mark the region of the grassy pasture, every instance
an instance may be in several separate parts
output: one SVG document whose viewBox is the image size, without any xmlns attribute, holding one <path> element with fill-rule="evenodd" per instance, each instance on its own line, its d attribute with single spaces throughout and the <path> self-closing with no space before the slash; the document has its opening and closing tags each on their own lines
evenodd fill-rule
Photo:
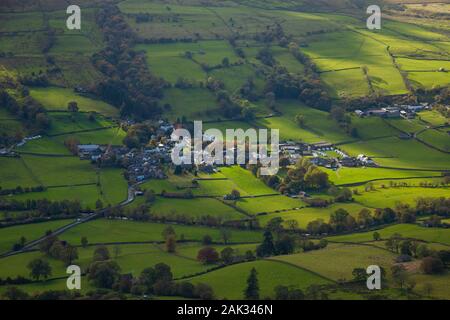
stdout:
<svg viewBox="0 0 450 320">
<path fill-rule="evenodd" d="M 232 64 L 240 60 L 234 53 L 229 43 L 223 40 L 209 40 L 207 41 L 169 43 L 161 44 L 141 45 L 136 48 L 138 50 L 143 50 L 147 52 L 150 59 L 158 57 L 164 58 L 171 57 L 183 57 L 186 51 L 191 52 L 194 61 L 198 63 L 204 63 L 212 66 L 221 64 L 223 58 L 227 57 Z"/>
<path fill-rule="evenodd" d="M 45 232 L 49 230 L 55 230 L 65 225 L 69 224 L 72 220 L 57 220 L 53 221 L 45 222 L 31 224 L 21 225 L 3 228 L 0 228 L 0 254 L 11 250 L 14 243 L 18 242 L 21 237 L 24 236 L 28 242 L 29 241 L 35 240 L 45 235 Z"/>
<path fill-rule="evenodd" d="M 73 244 L 79 244 L 82 236 L 86 236 L 90 243 L 121 242 L 158 241 L 163 241 L 162 232 L 169 224 L 150 223 L 103 219 L 88 222 L 73 228 L 61 235 L 60 238 L 68 241 Z M 190 226 L 170 224 L 174 229 L 179 239 L 183 235 L 186 240 L 190 240 L 201 241 L 204 235 L 210 235 L 215 242 L 222 242 L 220 235 L 219 229 L 194 226 Z M 260 242 L 262 237 L 260 232 L 254 231 L 231 230 L 231 242 Z"/>
<path fill-rule="evenodd" d="M 450 135 L 444 130 L 449 130 L 449 128 L 448 128 L 441 130 L 429 129 L 417 135 L 418 138 L 423 141 L 433 146 L 445 151 L 450 151 Z"/>
<path fill-rule="evenodd" d="M 174 120 L 183 116 L 186 116 L 189 120 L 210 119 L 217 116 L 217 110 L 218 106 L 214 96 L 211 92 L 206 89 L 201 88 L 181 89 L 175 88 L 165 89 L 164 97 L 161 104 L 170 104 L 171 109 L 167 111 L 166 115 L 169 119 Z"/>
<path fill-rule="evenodd" d="M 26 144 L 15 149 L 19 152 L 28 152 L 35 153 L 43 155 L 49 154 L 56 155 L 63 155 L 70 156 L 71 154 L 69 150 L 65 147 L 63 143 L 64 139 L 59 138 L 59 140 L 55 138 L 47 137 L 42 137 L 42 138 L 26 142 Z"/>
<path fill-rule="evenodd" d="M 208 216 L 219 218 L 226 220 L 237 220 L 246 217 L 232 208 L 225 205 L 221 202 L 215 199 L 207 198 L 181 199 L 169 199 L 158 197 L 151 207 L 151 212 L 164 216 L 172 216 L 183 215 L 189 217 L 196 218 Z"/>
<path fill-rule="evenodd" d="M 127 199 L 128 184 L 123 175 L 122 169 L 116 168 L 104 168 L 99 171 L 100 193 L 102 198 L 106 203 L 111 204 L 116 204 L 121 202 Z"/>
<path fill-rule="evenodd" d="M 270 259 L 286 262 L 309 270 L 313 270 L 322 276 L 336 280 L 344 279 L 349 280 L 353 279 L 352 272 L 354 268 L 365 268 L 370 265 L 378 265 L 383 267 L 388 271 L 393 262 L 396 255 L 386 250 L 370 246 L 337 244 L 330 244 L 324 249 L 318 250 L 290 255 L 282 256 L 278 256 Z"/>
<path fill-rule="evenodd" d="M 437 126 L 445 124 L 449 122 L 449 119 L 446 118 L 438 112 L 434 110 L 429 110 L 431 111 L 423 111 L 418 114 L 418 116 L 421 120 L 426 122 L 434 126 Z"/>
<path fill-rule="evenodd" d="M 23 13 L 13 13 L 15 14 L 7 13 L 0 13 L 0 32 L 26 32 L 44 30 L 44 18 L 42 12 L 25 12 Z"/>
<path fill-rule="evenodd" d="M 64 146 L 64 141 L 70 137 L 73 137 L 79 140 L 81 144 L 96 144 L 109 145 L 109 144 L 118 146 L 123 144 L 122 142 L 126 135 L 126 133 L 123 129 L 119 128 L 106 128 L 108 129 L 96 130 L 98 131 L 83 132 L 72 134 L 63 135 L 52 138 L 55 142 L 60 144 L 60 145 Z"/>
<path fill-rule="evenodd" d="M 303 269 L 273 261 L 261 260 L 259 261 L 249 262 L 233 265 L 199 276 L 188 279 L 194 283 L 207 283 L 212 286 L 214 292 L 218 298 L 237 299 L 243 299 L 243 294 L 245 287 L 247 278 L 252 268 L 256 269 L 258 273 L 260 292 L 261 297 L 274 297 L 274 287 L 280 285 L 293 286 L 304 290 L 309 286 L 313 284 L 326 284 L 330 282 Z"/>
<path fill-rule="evenodd" d="M 376 231 L 381 235 L 382 239 L 386 239 L 396 233 L 400 234 L 406 238 L 412 238 L 430 242 L 435 242 L 450 245 L 450 229 L 436 228 L 427 228 L 412 224 L 396 224 Z M 373 232 L 364 232 L 362 233 L 358 233 L 347 235 L 328 237 L 329 240 L 340 242 L 365 242 L 373 240 Z"/>
<path fill-rule="evenodd" d="M 303 141 L 308 143 L 312 143 L 324 141 L 336 142 L 352 140 L 349 136 L 344 133 L 343 130 L 338 127 L 337 123 L 329 118 L 328 113 L 320 110 L 311 108 L 304 105 L 299 102 L 287 100 L 289 101 L 280 101 L 278 109 L 284 114 L 282 116 L 263 119 L 259 119 L 255 122 L 262 126 L 280 130 L 280 139 L 299 141 Z M 304 128 L 300 128 L 294 119 L 297 114 L 302 114 L 305 119 L 305 124 Z"/>
<path fill-rule="evenodd" d="M 417 88 L 433 88 L 445 86 L 450 83 L 449 76 L 448 72 L 409 72 L 408 77 L 413 86 Z"/>
<path fill-rule="evenodd" d="M 0 172 L 0 185 L 3 189 L 7 189 L 16 188 L 17 186 L 28 187 L 36 186 L 40 185 L 40 181 L 36 177 L 31 174 L 24 161 L 20 158 L 14 158 L 0 157 L 0 165 L 2 169 Z"/>
<path fill-rule="evenodd" d="M 332 97 L 356 97 L 368 95 L 369 91 L 368 84 L 361 69 L 348 69 L 338 71 L 322 73 L 321 78 L 327 87 Z M 346 81 L 342 81 L 343 78 Z"/>
<path fill-rule="evenodd" d="M 211 76 L 224 82 L 226 89 L 231 93 L 235 92 L 244 85 L 247 79 L 252 79 L 257 91 L 261 92 L 264 86 L 264 81 L 262 77 L 255 74 L 255 71 L 250 64 L 245 64 L 243 65 L 235 66 L 227 68 L 223 68 L 214 70 L 210 73 Z"/>
<path fill-rule="evenodd" d="M 40 156 L 22 155 L 25 164 L 36 178 L 39 181 L 46 186 L 56 186 L 89 183 L 96 183 L 96 176 L 94 167 L 87 161 L 82 161 L 75 157 L 46 157 Z"/>
<path fill-rule="evenodd" d="M 88 207 L 92 209 L 95 208 L 95 203 L 98 199 L 102 199 L 102 197 L 97 186 L 95 185 L 86 185 L 84 186 L 73 186 L 65 187 L 49 188 L 42 192 L 37 192 L 27 193 L 11 196 L 7 196 L 7 199 L 12 199 L 22 201 L 47 199 L 52 201 L 75 200 L 79 200 L 83 208 Z"/>
<path fill-rule="evenodd" d="M 30 90 L 30 95 L 43 105 L 48 110 L 67 110 L 68 103 L 72 101 L 76 101 L 80 111 L 94 111 L 102 114 L 106 116 L 114 116 L 118 114 L 118 110 L 112 106 L 102 101 L 93 99 L 78 95 L 69 89 L 52 87 L 50 88 L 34 88 Z"/>
<path fill-rule="evenodd" d="M 271 194 L 276 193 L 275 191 L 266 185 L 260 180 L 255 177 L 251 172 L 238 166 L 234 166 L 232 167 L 224 167 L 220 168 L 220 172 L 225 175 L 228 179 L 232 180 L 238 187 L 243 190 L 247 193 L 253 195 Z"/>
<path fill-rule="evenodd" d="M 357 202 L 369 207 L 389 207 L 394 208 L 397 202 L 406 203 L 414 206 L 418 197 L 431 197 L 435 198 L 440 197 L 447 197 L 450 193 L 450 188 L 426 188 L 408 187 L 404 188 L 398 187 L 394 187 L 396 188 L 378 189 L 374 191 L 363 192 L 359 195 L 355 195 L 354 197 Z"/>
<path fill-rule="evenodd" d="M 386 120 L 388 123 L 402 131 L 410 133 L 414 133 L 424 129 L 427 127 L 420 120 L 416 119 L 409 119 L 397 118 L 395 119 L 388 119 Z"/>
<path fill-rule="evenodd" d="M 276 213 L 270 213 L 272 214 L 258 216 L 258 219 L 261 225 L 265 225 L 272 219 L 277 217 L 281 217 L 284 221 L 285 228 L 289 226 L 285 222 L 291 220 L 297 221 L 300 228 L 306 228 L 309 222 L 318 219 L 322 219 L 327 223 L 331 214 L 340 208 L 347 210 L 352 216 L 356 216 L 360 210 L 364 208 L 363 206 L 357 203 L 343 203 L 341 204 L 334 204 L 326 208 L 313 208 L 309 207 L 303 208 L 299 210 L 292 210 L 284 212 Z"/>
<path fill-rule="evenodd" d="M 383 166 L 398 168 L 419 169 L 426 169 L 441 170 L 449 167 L 450 159 L 447 155 L 426 146 L 415 140 L 402 140 L 396 137 L 390 137 L 376 140 L 366 141 L 361 141 L 340 146 L 340 148 L 352 155 L 365 154 L 374 158 L 376 163 Z M 425 153 L 428 157 L 424 157 Z"/>
<path fill-rule="evenodd" d="M 393 169 L 375 168 L 365 167 L 355 168 L 346 167 L 336 170 L 336 171 L 324 168 L 324 169 L 328 174 L 331 181 L 338 185 L 344 184 L 363 183 L 363 182 L 378 179 L 386 179 L 385 183 L 388 183 L 388 179 L 400 179 L 412 177 L 427 177 L 434 176 L 438 177 L 442 175 L 438 172 L 420 171 L 398 170 Z"/>
<path fill-rule="evenodd" d="M 301 207 L 305 205 L 301 200 L 295 199 L 282 195 L 277 195 L 273 196 L 252 198 L 244 198 L 234 202 L 237 207 L 242 209 L 251 214 L 255 214 L 263 212 L 271 212 L 279 210 L 292 209 Z"/>
<path fill-rule="evenodd" d="M 61 134 L 71 132 L 96 129 L 113 125 L 112 122 L 102 117 L 103 116 L 96 115 L 94 120 L 89 120 L 88 115 L 84 113 L 54 112 L 50 112 L 51 126 L 50 130 L 47 131 L 49 135 Z"/>
<path fill-rule="evenodd" d="M 163 262 L 169 265 L 174 276 L 175 277 L 185 276 L 203 271 L 210 268 L 192 259 L 178 255 L 170 254 L 158 247 L 152 244 L 134 244 L 130 245 L 119 245 L 120 251 L 116 258 L 114 251 L 114 245 L 107 246 L 111 254 L 111 258 L 119 264 L 122 273 L 131 273 L 137 277 L 143 269 L 154 266 L 155 264 Z M 19 276 L 29 277 L 29 271 L 26 266 L 31 260 L 42 257 L 49 262 L 52 268 L 52 273 L 51 278 L 66 276 L 66 268 L 63 262 L 50 258 L 45 257 L 41 252 L 32 252 L 15 255 L 0 260 L 0 278 L 13 277 Z M 84 271 L 92 261 L 93 254 L 96 246 L 90 246 L 86 248 L 78 247 L 78 254 L 79 258 L 73 262 L 80 266 Z"/>
<path fill-rule="evenodd" d="M 42 32 L 33 32 L 16 35 L 4 35 L 0 36 L 0 47 L 3 52 L 9 52 L 16 53 L 19 55 L 40 55 L 42 51 L 42 44 L 45 39 L 46 35 Z"/>
</svg>

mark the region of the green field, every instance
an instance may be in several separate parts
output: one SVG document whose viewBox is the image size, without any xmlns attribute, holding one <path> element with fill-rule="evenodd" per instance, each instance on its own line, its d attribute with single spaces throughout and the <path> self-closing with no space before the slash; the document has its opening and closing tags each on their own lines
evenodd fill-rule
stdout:
<svg viewBox="0 0 450 320">
<path fill-rule="evenodd" d="M 284 220 L 284 224 L 287 229 L 288 226 L 285 221 L 291 220 L 295 220 L 300 228 L 306 228 L 309 222 L 314 221 L 312 220 L 322 219 L 327 223 L 331 214 L 340 208 L 344 209 L 354 216 L 357 216 L 360 210 L 365 207 L 357 203 L 344 203 L 342 204 L 334 204 L 326 208 L 314 208 L 308 207 L 302 208 L 298 210 L 289 210 L 285 212 L 276 213 L 272 213 L 267 215 L 262 215 L 258 217 L 260 224 L 264 226 L 273 218 L 280 217 Z"/>
<path fill-rule="evenodd" d="M 299 141 L 303 141 L 309 143 L 314 143 L 323 141 L 338 142 L 352 140 L 352 138 L 347 135 L 338 127 L 337 123 L 330 119 L 326 112 L 307 107 L 299 102 L 293 101 L 281 101 L 279 109 L 283 114 L 282 116 L 263 119 L 257 121 L 257 124 L 273 129 L 279 129 L 280 139 Z M 303 128 L 299 127 L 295 120 L 295 116 L 298 114 L 304 115 L 305 123 Z"/>
<path fill-rule="evenodd" d="M 412 238 L 430 242 L 442 243 L 443 244 L 450 245 L 450 230 L 441 228 L 427 228 L 412 224 L 399 224 L 390 226 L 377 231 L 383 239 L 389 238 L 391 236 L 396 233 L 400 234 L 406 238 Z M 373 232 L 366 232 L 362 233 L 357 233 L 349 235 L 345 235 L 329 237 L 330 240 L 340 242 L 365 242 L 373 240 Z"/>
<path fill-rule="evenodd" d="M 102 114 L 106 116 L 117 116 L 118 110 L 112 106 L 104 102 L 79 95 L 69 89 L 59 88 L 55 88 L 34 88 L 30 90 L 30 95 L 38 101 L 48 110 L 62 110 L 67 111 L 67 106 L 69 102 L 76 101 L 80 111 L 94 111 Z"/>
<path fill-rule="evenodd" d="M 292 286 L 303 290 L 313 284 L 327 284 L 331 282 L 324 279 L 308 271 L 288 265 L 273 261 L 261 260 L 263 261 L 248 262 L 230 266 L 199 276 L 189 279 L 195 283 L 204 282 L 212 286 L 215 294 L 218 298 L 237 299 L 243 299 L 243 294 L 245 287 L 245 282 L 252 268 L 256 269 L 258 273 L 260 293 L 261 298 L 274 296 L 274 288 L 278 285 Z"/>
<path fill-rule="evenodd" d="M 11 250 L 13 245 L 23 236 L 26 238 L 27 242 L 37 239 L 45 235 L 45 232 L 49 230 L 55 230 L 65 225 L 69 224 L 72 220 L 58 220 L 54 221 L 46 222 L 32 224 L 22 225 L 3 228 L 0 228 L 0 254 Z"/>
<path fill-rule="evenodd" d="M 375 168 L 366 167 L 356 168 L 345 167 L 339 169 L 335 171 L 334 170 L 326 169 L 325 170 L 328 174 L 331 181 L 338 185 L 352 184 L 361 183 L 377 180 L 402 179 L 414 177 L 431 177 L 435 176 L 438 177 L 442 174 L 438 172 L 422 171 L 398 170 L 393 169 Z"/>
<path fill-rule="evenodd" d="M 60 237 L 76 245 L 80 242 L 81 237 L 86 236 L 90 243 L 121 242 L 163 241 L 162 232 L 168 225 L 167 224 L 126 221 L 102 219 L 85 223 L 69 230 Z M 203 236 L 208 234 L 212 237 L 214 241 L 222 242 L 219 229 L 194 226 L 176 225 L 172 225 L 179 239 L 183 235 L 185 240 L 193 240 L 198 241 L 202 240 Z M 261 239 L 261 233 L 256 231 L 251 231 L 231 230 L 231 242 L 259 242 Z"/>
<path fill-rule="evenodd" d="M 409 187 L 403 188 L 399 187 L 397 188 L 378 189 L 374 191 L 363 192 L 359 195 L 354 196 L 355 200 L 363 205 L 374 208 L 379 207 L 387 207 L 394 208 L 398 202 L 409 204 L 415 206 L 417 197 L 430 197 L 435 198 L 448 196 L 450 191 L 449 188 L 423 188 Z"/>
<path fill-rule="evenodd" d="M 322 276 L 335 280 L 352 280 L 352 272 L 354 268 L 365 268 L 370 265 L 378 265 L 388 270 L 394 261 L 395 255 L 389 251 L 369 246 L 336 244 L 330 244 L 324 249 L 290 255 L 273 257 L 272 260 L 283 261 L 309 270 L 313 270 Z"/>
<path fill-rule="evenodd" d="M 165 216 L 172 219 L 178 216 L 183 216 L 194 219 L 197 218 L 210 216 L 220 219 L 224 221 L 229 220 L 238 220 L 244 218 L 245 216 L 232 208 L 225 205 L 221 202 L 215 199 L 209 198 L 179 199 L 169 199 L 158 197 L 151 207 L 151 212 L 160 216 Z"/>
</svg>

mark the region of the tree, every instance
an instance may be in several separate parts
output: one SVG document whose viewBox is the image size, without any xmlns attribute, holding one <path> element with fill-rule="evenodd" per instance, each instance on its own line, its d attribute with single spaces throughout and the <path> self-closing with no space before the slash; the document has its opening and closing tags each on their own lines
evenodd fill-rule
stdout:
<svg viewBox="0 0 450 320">
<path fill-rule="evenodd" d="M 204 247 L 198 251 L 197 257 L 198 258 L 196 259 L 205 264 L 213 264 L 219 261 L 219 255 L 215 248 L 209 247 Z"/>
<path fill-rule="evenodd" d="M 422 259 L 421 266 L 420 266 L 422 271 L 426 274 L 435 274 L 442 273 L 444 270 L 444 266 L 442 262 L 439 258 L 431 256 L 429 256 Z"/>
<path fill-rule="evenodd" d="M 86 248 L 88 245 L 88 240 L 86 236 L 83 236 L 81 239 L 81 244 L 83 248 Z"/>
<path fill-rule="evenodd" d="M 75 247 L 68 244 L 66 244 L 61 251 L 59 257 L 67 266 L 70 265 L 71 265 L 74 260 L 78 259 L 78 249 Z"/>
<path fill-rule="evenodd" d="M 110 259 L 110 254 L 108 248 L 105 246 L 100 246 L 96 248 L 93 255 L 93 261 L 105 261 Z"/>
<path fill-rule="evenodd" d="M 373 234 L 373 238 L 375 241 L 379 241 L 381 238 L 380 234 L 379 233 L 375 231 Z"/>
<path fill-rule="evenodd" d="M 16 287 L 8 287 L 1 296 L 7 300 L 27 300 L 30 298 L 28 293 Z"/>
<path fill-rule="evenodd" d="M 47 261 L 40 258 L 38 258 L 29 262 L 27 266 L 30 271 L 30 276 L 38 281 L 42 276 L 45 280 L 46 279 L 52 274 L 52 269 L 48 262 Z"/>
<path fill-rule="evenodd" d="M 172 235 L 167 236 L 165 244 L 166 250 L 167 252 L 171 253 L 175 253 L 177 244 L 175 235 L 171 234 Z"/>
<path fill-rule="evenodd" d="M 198 283 L 195 288 L 195 295 L 199 298 L 203 300 L 210 300 L 214 299 L 214 293 L 212 287 L 207 284 L 203 283 Z"/>
<path fill-rule="evenodd" d="M 94 261 L 89 267 L 88 279 L 97 287 L 104 288 L 112 288 L 113 284 L 117 282 L 120 277 L 120 268 L 118 264 L 114 261 Z"/>
<path fill-rule="evenodd" d="M 222 60 L 222 64 L 224 67 L 228 67 L 230 64 L 229 58 L 228 57 L 224 57 Z"/>
<path fill-rule="evenodd" d="M 69 112 L 78 112 L 79 108 L 78 109 L 78 105 L 76 101 L 72 101 L 68 103 L 68 107 L 67 107 Z"/>
<path fill-rule="evenodd" d="M 174 230 L 172 226 L 168 226 L 163 230 L 162 235 L 163 239 L 166 240 L 168 236 L 172 236 L 170 235 L 176 236 L 175 230 Z"/>
<path fill-rule="evenodd" d="M 272 255 L 276 254 L 275 253 L 275 247 L 274 245 L 272 233 L 268 230 L 266 230 L 263 235 L 263 240 L 262 244 L 257 247 L 256 253 L 258 257 L 264 257 Z"/>
<path fill-rule="evenodd" d="M 244 291 L 244 297 L 249 300 L 258 300 L 259 298 L 259 287 L 257 275 L 257 272 L 255 268 L 251 268 L 250 274 L 247 280 L 247 286 L 245 290 Z"/>
<path fill-rule="evenodd" d="M 391 267 L 391 270 L 392 276 L 394 283 L 395 283 L 403 289 L 408 279 L 408 275 L 406 270 L 404 266 L 402 265 L 395 265 Z"/>
<path fill-rule="evenodd" d="M 352 272 L 353 278 L 354 281 L 359 282 L 365 281 L 367 277 L 366 270 L 363 268 L 354 268 Z"/>
<path fill-rule="evenodd" d="M 222 263 L 228 264 L 232 263 L 234 259 L 234 249 L 230 247 L 227 247 L 223 249 L 220 254 L 221 258 L 221 260 L 224 262 Z"/>
<path fill-rule="evenodd" d="M 224 244 L 228 244 L 228 243 L 230 240 L 232 235 L 230 230 L 225 228 L 221 228 L 223 229 L 220 229 L 220 234 L 222 239 L 224 243 Z"/>
<path fill-rule="evenodd" d="M 295 117 L 295 121 L 299 127 L 303 128 L 305 125 L 305 119 L 304 115 L 300 114 L 297 114 Z"/>
<path fill-rule="evenodd" d="M 276 254 L 282 254 L 280 255 L 286 254 L 290 254 L 294 252 L 295 242 L 294 238 L 286 234 L 284 234 L 280 239 L 275 242 L 275 246 Z"/>
</svg>

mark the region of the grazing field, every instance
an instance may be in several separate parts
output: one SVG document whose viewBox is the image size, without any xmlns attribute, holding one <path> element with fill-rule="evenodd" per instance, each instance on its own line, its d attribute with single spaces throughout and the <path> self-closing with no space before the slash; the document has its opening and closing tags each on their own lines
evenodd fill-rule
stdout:
<svg viewBox="0 0 450 320">
<path fill-rule="evenodd" d="M 203 119 L 217 119 L 218 114 L 217 111 L 218 106 L 213 93 L 203 88 L 195 88 L 185 89 L 171 88 L 165 90 L 164 94 L 163 105 L 170 104 L 170 108 L 167 112 L 167 117 L 173 121 L 184 116 L 191 121 Z"/>
<path fill-rule="evenodd" d="M 284 226 L 289 229 L 289 226 L 286 222 L 290 220 L 294 220 L 298 223 L 298 227 L 302 228 L 306 228 L 309 222 L 314 220 L 321 219 L 328 223 L 330 215 L 338 209 L 342 208 L 349 212 L 353 216 L 357 216 L 360 210 L 365 207 L 357 203 L 344 203 L 342 204 L 334 204 L 326 208 L 314 208 L 308 207 L 302 208 L 298 210 L 289 210 L 285 212 L 275 213 L 264 215 L 258 216 L 258 220 L 262 226 L 266 225 L 270 220 L 274 218 L 281 217 L 284 221 Z"/>
<path fill-rule="evenodd" d="M 290 198 L 286 196 L 282 195 L 276 195 L 272 196 L 250 198 L 244 198 L 234 202 L 237 207 L 251 214 L 255 214 L 265 212 L 272 212 L 282 210 L 298 208 L 303 207 L 305 203 L 297 199 Z"/>
<path fill-rule="evenodd" d="M 388 270 L 393 263 L 396 255 L 386 250 L 365 245 L 330 244 L 324 249 L 290 255 L 273 257 L 272 260 L 283 261 L 309 270 L 313 270 L 322 276 L 335 280 L 350 280 L 353 278 L 352 274 L 353 268 L 365 268 L 370 265 L 378 265 Z"/>
<path fill-rule="evenodd" d="M 207 234 L 211 236 L 215 242 L 222 242 L 219 229 L 202 227 L 171 224 L 149 223 L 118 220 L 101 219 L 85 223 L 69 230 L 60 236 L 61 238 L 68 241 L 74 245 L 80 242 L 81 237 L 86 236 L 90 243 L 125 242 L 158 241 L 163 241 L 162 231 L 169 225 L 173 227 L 179 239 L 183 235 L 185 240 L 192 240 L 199 241 Z M 261 233 L 256 231 L 231 230 L 231 243 L 242 242 L 259 242 L 261 239 Z"/>
<path fill-rule="evenodd" d="M 347 152 L 351 155 L 356 156 L 359 154 L 365 154 L 373 158 L 376 163 L 382 166 L 390 167 L 394 168 L 421 169 L 444 170 L 450 166 L 450 158 L 445 154 L 424 145 L 417 141 L 411 140 L 402 140 L 396 137 L 391 137 L 382 139 L 367 141 L 361 141 L 349 144 L 342 145 L 340 148 Z M 428 157 L 424 157 L 425 153 Z"/>
<path fill-rule="evenodd" d="M 429 129 L 424 131 L 417 135 L 417 138 L 441 150 L 448 152 L 450 152 L 450 136 L 447 132 L 443 131 L 446 129 L 441 130 Z"/>
<path fill-rule="evenodd" d="M 272 189 L 266 185 L 260 180 L 255 177 L 251 172 L 238 166 L 231 167 L 224 167 L 220 168 L 220 172 L 226 177 L 234 182 L 240 189 L 244 190 L 247 194 L 254 195 L 272 194 L 277 193 Z"/>
<path fill-rule="evenodd" d="M 27 193 L 11 196 L 6 196 L 6 199 L 12 199 L 21 201 L 34 200 L 38 200 L 47 199 L 51 201 L 78 200 L 83 208 L 87 207 L 92 209 L 95 208 L 95 202 L 99 199 L 103 199 L 101 195 L 97 186 L 93 182 L 91 185 L 75 186 L 49 188 L 42 192 L 35 192 Z"/>
<path fill-rule="evenodd" d="M 327 284 L 331 282 L 308 271 L 288 265 L 273 261 L 259 261 L 242 263 L 230 266 L 199 276 L 188 279 L 194 283 L 204 282 L 212 286 L 215 294 L 218 298 L 237 299 L 243 299 L 244 296 L 245 282 L 252 268 L 255 268 L 258 274 L 260 293 L 260 297 L 274 297 L 274 288 L 278 285 L 282 285 L 295 287 L 304 290 L 309 286 L 315 284 Z"/>
<path fill-rule="evenodd" d="M 51 157 L 27 155 L 22 156 L 25 164 L 35 178 L 45 186 L 56 186 L 92 183 L 96 182 L 95 168 L 91 165 L 89 161 L 83 161 L 75 157 Z"/>
<path fill-rule="evenodd" d="M 450 192 L 450 188 L 422 188 L 408 187 L 404 188 L 400 187 L 393 187 L 395 188 L 378 189 L 374 191 L 363 192 L 359 195 L 355 195 L 354 197 L 357 202 L 369 207 L 375 208 L 376 207 L 387 207 L 394 208 L 398 202 L 409 204 L 415 206 L 417 197 L 431 197 L 435 198 L 440 197 L 446 197 Z"/>
<path fill-rule="evenodd" d="M 450 245 L 450 229 L 438 228 L 427 228 L 412 224 L 398 224 L 381 229 L 376 231 L 381 235 L 382 239 L 388 238 L 394 234 L 397 233 L 406 238 L 412 238 L 430 242 L 443 243 L 441 244 Z M 361 233 L 357 233 L 349 235 L 334 236 L 327 239 L 339 242 L 365 242 L 373 240 L 373 232 L 365 232 Z"/>
<path fill-rule="evenodd" d="M 45 235 L 45 232 L 49 230 L 55 230 L 65 225 L 69 224 L 72 220 L 57 220 L 53 221 L 31 224 L 21 225 L 3 228 L 0 228 L 0 254 L 11 250 L 13 245 L 19 241 L 22 236 L 26 237 L 27 242 L 37 239 Z"/>
<path fill-rule="evenodd" d="M 428 111 L 423 111 L 419 113 L 418 114 L 418 115 L 421 120 L 426 122 L 434 126 L 438 126 L 443 125 L 449 123 L 449 119 L 446 118 L 441 114 L 438 111 L 432 110 Z"/>
<path fill-rule="evenodd" d="M 62 88 L 49 87 L 51 88 L 34 88 L 30 90 L 30 95 L 43 105 L 48 110 L 62 110 L 67 111 L 68 102 L 76 101 L 78 105 L 79 110 L 88 112 L 91 111 L 97 112 L 106 116 L 116 116 L 118 113 L 118 109 L 102 101 L 93 99 L 79 95 L 73 92 L 73 90 Z"/>
<path fill-rule="evenodd" d="M 32 174 L 29 169 L 21 158 L 14 158 L 0 157 L 0 165 L 2 169 L 0 172 L 0 186 L 4 189 L 10 189 L 18 187 L 16 186 L 28 187 L 37 186 L 42 183 L 34 176 Z"/>
<path fill-rule="evenodd" d="M 51 127 L 46 134 L 51 135 L 56 135 L 73 132 L 88 130 L 93 130 L 106 127 L 113 126 L 114 124 L 100 115 L 96 115 L 93 119 L 90 119 L 87 114 L 83 113 L 56 112 L 49 113 L 51 121 Z"/>
<path fill-rule="evenodd" d="M 263 119 L 259 119 L 255 122 L 259 125 L 274 129 L 279 129 L 280 139 L 288 140 L 301 141 L 309 143 L 315 143 L 323 141 L 338 142 L 353 140 L 352 138 L 345 134 L 343 130 L 339 128 L 338 124 L 334 121 L 330 119 L 327 112 L 322 111 L 308 107 L 297 101 L 280 101 L 278 109 L 284 114 L 282 116 Z M 298 113 L 304 116 L 305 125 L 301 128 L 295 121 L 295 117 Z"/>
<path fill-rule="evenodd" d="M 209 198 L 179 199 L 173 199 L 158 197 L 156 201 L 151 206 L 151 212 L 156 214 L 159 216 L 165 216 L 174 218 L 178 216 L 182 216 L 193 219 L 208 216 L 220 219 L 224 221 L 229 220 L 238 220 L 244 218 L 245 216 L 232 208 L 215 199 Z"/>
<path fill-rule="evenodd" d="M 360 184 L 371 181 L 382 180 L 386 180 L 387 184 L 389 179 L 404 179 L 414 177 L 437 177 L 442 176 L 440 172 L 421 171 L 403 170 L 376 168 L 365 167 L 355 168 L 345 167 L 337 170 L 324 169 L 329 174 L 329 179 L 337 185 L 356 184 Z"/>
</svg>

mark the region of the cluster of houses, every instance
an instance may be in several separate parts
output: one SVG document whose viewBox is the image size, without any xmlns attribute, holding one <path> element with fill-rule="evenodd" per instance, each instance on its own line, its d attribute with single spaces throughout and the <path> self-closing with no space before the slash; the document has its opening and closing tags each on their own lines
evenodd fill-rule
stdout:
<svg viewBox="0 0 450 320">
<path fill-rule="evenodd" d="M 361 154 L 356 157 L 351 157 L 343 151 L 337 148 L 330 143 L 326 142 L 321 142 L 312 144 L 289 142 L 280 144 L 280 151 L 282 156 L 289 159 L 290 164 L 295 164 L 302 156 L 308 156 L 311 162 L 315 165 L 332 169 L 336 169 L 342 166 L 345 167 L 351 167 L 376 166 L 376 163 L 369 157 L 363 154 Z M 336 153 L 336 157 L 331 156 L 331 152 Z"/>
<path fill-rule="evenodd" d="M 357 116 L 361 117 L 372 116 L 376 116 L 384 118 L 397 118 L 402 117 L 408 119 L 416 118 L 416 113 L 429 108 L 428 103 L 423 103 L 418 105 L 395 105 L 395 106 L 376 109 L 370 109 L 365 111 L 359 110 L 355 110 L 354 112 Z"/>
<path fill-rule="evenodd" d="M 134 182 L 140 182 L 149 179 L 162 179 L 166 178 L 163 168 L 163 164 L 171 161 L 170 154 L 173 146 L 171 141 L 167 143 L 160 143 L 154 146 L 138 149 L 132 149 L 122 146 L 112 146 L 93 144 L 81 144 L 77 146 L 77 153 L 81 160 L 89 160 L 93 162 L 101 161 L 103 163 L 109 163 L 115 165 L 120 165 L 126 168 L 126 176 L 129 181 Z M 168 138 L 173 130 L 173 126 L 166 122 L 160 120 L 158 129 L 156 133 L 152 138 L 164 137 Z"/>
</svg>

